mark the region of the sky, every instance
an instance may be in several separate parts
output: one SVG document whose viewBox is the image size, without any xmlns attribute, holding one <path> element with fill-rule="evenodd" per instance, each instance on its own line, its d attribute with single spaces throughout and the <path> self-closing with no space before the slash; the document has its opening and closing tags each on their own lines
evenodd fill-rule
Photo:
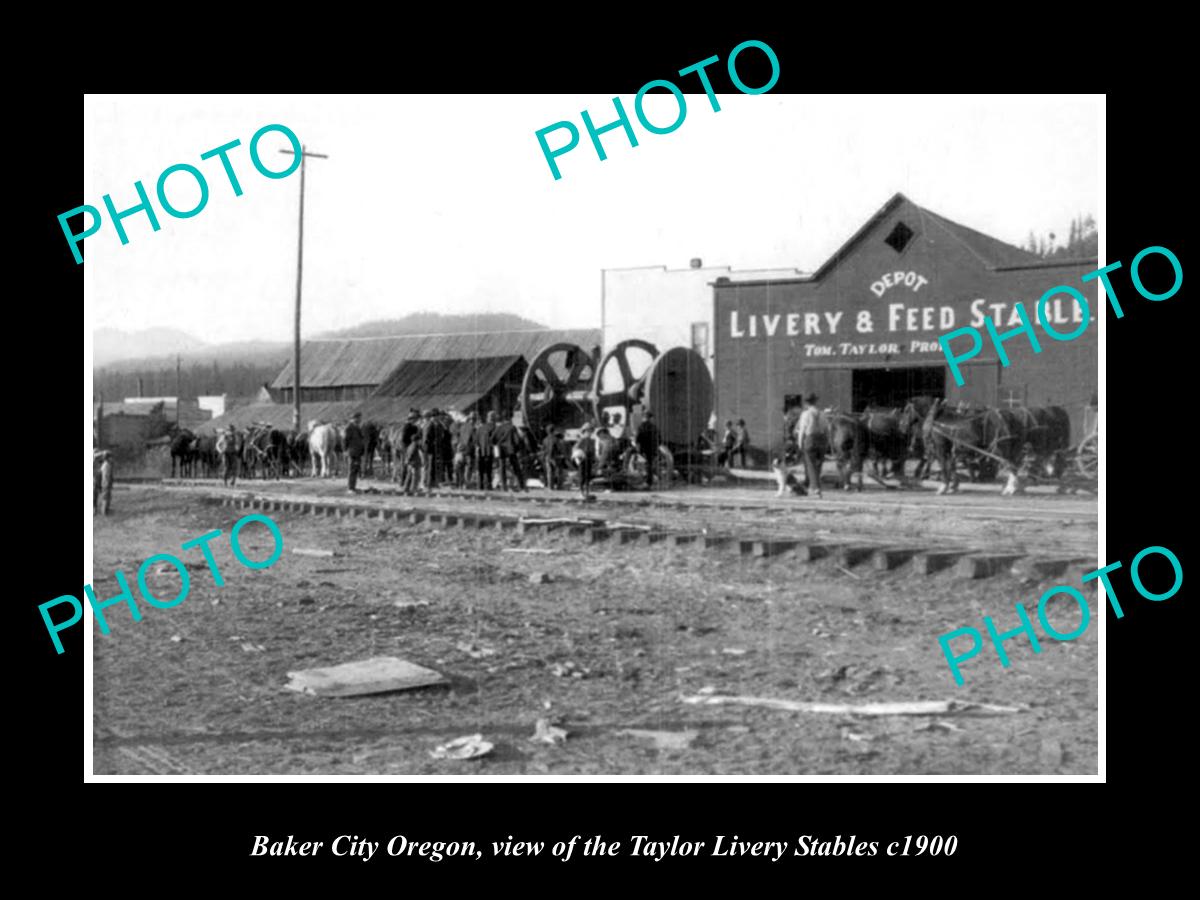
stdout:
<svg viewBox="0 0 1200 900">
<path fill-rule="evenodd" d="M 580 118 L 587 109 L 597 127 L 616 118 L 611 95 L 86 96 L 84 202 L 102 210 L 105 193 L 120 211 L 138 203 L 133 182 L 142 180 L 162 227 L 155 233 L 142 212 L 123 220 L 130 242 L 123 246 L 107 214 L 99 232 L 85 240 L 85 307 L 93 328 L 178 328 L 208 342 L 290 338 L 296 283 L 299 172 L 278 180 L 260 176 L 249 158 L 250 137 L 265 124 L 286 124 L 310 150 L 329 156 L 308 162 L 306 178 L 302 327 L 306 335 L 415 312 L 513 312 L 552 327 L 599 327 L 601 268 L 659 265 L 682 269 L 696 256 L 707 266 L 816 268 L 897 191 L 944 217 L 1012 243 L 1023 243 L 1029 232 L 1065 234 L 1072 216 L 1098 210 L 1103 97 L 833 97 L 768 94 L 718 94 L 719 113 L 703 94 L 688 94 L 684 121 L 672 134 L 652 135 L 635 118 L 632 96 L 621 96 L 639 142 L 634 148 L 619 128 L 601 136 L 609 158 L 599 161 Z M 189 219 L 164 214 L 154 193 L 160 172 L 179 162 L 200 168 L 209 186 L 208 206 Z M 561 120 L 574 121 L 581 144 L 557 159 L 563 178 L 554 180 L 534 133 Z M 185 211 L 199 200 L 197 183 L 184 172 L 167 180 L 168 200 Z M 645 115 L 662 127 L 679 115 L 672 95 L 648 94 Z M 271 132 L 259 144 L 264 166 L 283 169 L 288 138 Z M 245 193 L 236 197 L 218 160 L 200 154 L 238 138 L 229 157 Z M 562 129 L 547 137 L 554 148 L 567 138 Z"/>
</svg>

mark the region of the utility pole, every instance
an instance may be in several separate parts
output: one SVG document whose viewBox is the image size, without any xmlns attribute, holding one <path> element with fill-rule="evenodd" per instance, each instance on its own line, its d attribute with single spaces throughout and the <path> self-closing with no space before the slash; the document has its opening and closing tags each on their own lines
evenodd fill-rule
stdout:
<svg viewBox="0 0 1200 900">
<path fill-rule="evenodd" d="M 303 144 L 301 150 L 298 255 L 295 310 L 294 315 L 293 370 L 293 430 L 299 434 L 301 425 L 301 387 L 300 364 L 300 323 L 302 284 L 304 197 L 306 159 L 310 157 L 328 159 L 327 155 L 307 151 Z M 295 155 L 293 150 L 280 150 L 284 154 Z"/>
</svg>

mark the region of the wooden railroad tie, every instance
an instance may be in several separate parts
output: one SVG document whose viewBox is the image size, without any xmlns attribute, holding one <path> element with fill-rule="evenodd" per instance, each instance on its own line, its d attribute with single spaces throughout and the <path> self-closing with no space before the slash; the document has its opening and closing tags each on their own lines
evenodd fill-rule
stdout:
<svg viewBox="0 0 1200 900">
<path fill-rule="evenodd" d="M 949 551 L 929 551 L 916 554 L 913 558 L 913 564 L 914 572 L 921 575 L 927 576 L 951 567 L 962 557 L 970 551 L 962 550 L 951 550 Z"/>
<path fill-rule="evenodd" d="M 794 550 L 799 544 L 799 540 L 786 540 L 773 539 L 753 541 L 752 550 L 754 556 L 762 558 L 772 557 Z"/>
<path fill-rule="evenodd" d="M 903 564 L 921 552 L 923 548 L 905 547 L 896 547 L 894 548 L 883 548 L 876 550 L 873 556 L 873 566 L 878 571 L 889 571 Z"/>
<path fill-rule="evenodd" d="M 966 578 L 977 579 L 987 577 L 1009 571 L 1015 562 L 1021 558 L 1021 554 L 988 554 L 984 555 L 967 555 L 958 560 L 955 573 Z"/>
</svg>

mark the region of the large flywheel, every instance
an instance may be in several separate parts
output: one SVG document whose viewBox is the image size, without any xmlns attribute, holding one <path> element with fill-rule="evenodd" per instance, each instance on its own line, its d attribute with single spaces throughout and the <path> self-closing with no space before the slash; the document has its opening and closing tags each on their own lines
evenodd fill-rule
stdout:
<svg viewBox="0 0 1200 900">
<path fill-rule="evenodd" d="M 595 376 L 596 362 L 592 354 L 577 345 L 569 343 L 556 343 L 540 351 L 534 358 L 525 373 L 520 394 L 520 408 L 526 425 L 539 441 L 547 425 L 554 425 L 566 430 L 579 428 L 593 416 L 590 389 Z"/>
<path fill-rule="evenodd" d="M 630 422 L 634 407 L 642 403 L 642 395 L 647 371 L 659 355 L 658 349 L 652 343 L 635 338 L 617 343 L 602 358 L 596 369 L 592 394 L 595 418 L 599 422 L 603 421 L 605 412 L 614 422 L 619 418 L 621 424 L 627 426 Z"/>
</svg>

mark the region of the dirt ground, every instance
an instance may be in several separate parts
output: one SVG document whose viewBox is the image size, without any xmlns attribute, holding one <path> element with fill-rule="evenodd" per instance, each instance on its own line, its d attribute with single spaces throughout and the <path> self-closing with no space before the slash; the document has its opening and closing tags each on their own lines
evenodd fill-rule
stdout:
<svg viewBox="0 0 1200 900">
<path fill-rule="evenodd" d="M 558 532 L 538 536 L 271 512 L 285 539 L 282 557 L 269 569 L 254 572 L 233 560 L 228 532 L 244 511 L 203 503 L 199 495 L 157 487 L 118 485 L 113 515 L 95 521 L 95 592 L 100 599 L 117 594 L 116 568 L 133 581 L 139 564 L 152 553 L 173 552 L 187 561 L 192 587 L 184 603 L 166 610 L 141 604 L 144 619 L 134 624 L 124 606 L 110 608 L 111 635 L 94 630 L 94 772 L 100 774 L 1093 774 L 1097 771 L 1097 611 L 1091 590 L 1092 626 L 1073 643 L 1044 639 L 1036 656 L 1025 638 L 1006 643 L 1012 666 L 1004 670 L 989 645 L 964 667 L 965 685 L 957 688 L 937 642 L 938 635 L 992 616 L 1003 631 L 1016 626 L 1015 601 L 1032 611 L 1045 586 L 1009 574 L 970 582 L 951 571 L 920 577 L 907 564 L 891 572 L 841 568 L 834 560 L 753 559 L 728 550 L 584 543 Z M 287 672 L 374 657 L 395 656 L 444 673 L 450 685 L 357 698 L 320 698 L 286 690 Z M 846 704 L 955 699 L 1023 707 L 1003 716 L 869 717 L 685 704 L 680 697 L 700 692 Z M 1094 546 L 1094 502 L 1090 513 L 1068 506 L 1034 530 L 1042 550 L 1057 535 L 1064 547 Z M 495 745 L 490 755 L 474 760 L 434 760 L 429 751 L 448 740 L 477 732 Z M 223 534 L 212 546 L 225 586 L 216 588 L 198 550 L 179 551 L 180 544 L 214 528 Z M 925 512 L 899 512 L 908 535 L 924 520 L 932 533 L 945 528 L 947 507 L 930 504 Z M 976 514 L 979 539 L 1028 535 L 1029 529 Z M 272 548 L 267 529 L 251 524 L 241 536 L 249 557 L 262 560 Z M 707 521 L 759 519 L 766 530 L 779 530 L 779 513 L 705 513 Z M 540 718 L 567 731 L 566 741 L 551 745 L 530 740 Z M 860 527 L 860 522 L 808 513 L 810 532 Z M 147 579 L 156 595 L 174 597 L 180 584 L 168 569 Z M 1061 631 L 1073 631 L 1079 614 L 1067 603 L 1051 617 Z M 695 512 L 653 513 L 688 527 Z M 335 550 L 333 558 L 296 555 L 294 548 Z M 622 733 L 625 729 L 673 733 L 660 738 Z M 1078 581 L 1071 572 L 1048 583 Z"/>
</svg>

